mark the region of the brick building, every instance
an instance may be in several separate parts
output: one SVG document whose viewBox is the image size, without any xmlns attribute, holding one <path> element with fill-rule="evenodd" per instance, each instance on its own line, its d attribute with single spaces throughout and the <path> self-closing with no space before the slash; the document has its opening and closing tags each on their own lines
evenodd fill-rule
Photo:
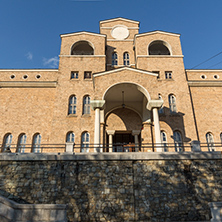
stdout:
<svg viewBox="0 0 222 222">
<path fill-rule="evenodd" d="M 168 150 L 166 143 L 176 144 L 176 151 L 183 150 L 182 144 L 189 143 L 194 140 L 211 143 L 222 141 L 222 106 L 220 102 L 222 98 L 222 70 L 185 70 L 179 34 L 160 31 L 155 31 L 144 33 L 139 33 L 139 22 L 122 18 L 116 18 L 100 22 L 100 33 L 80 32 L 61 35 L 61 45 L 59 69 L 25 69 L 0 70 L 0 140 L 2 144 L 2 151 L 9 146 L 13 147 L 18 152 L 40 152 L 41 144 L 62 144 L 75 142 L 85 148 L 80 151 L 89 151 L 88 147 L 90 143 L 95 147 L 94 151 L 114 151 L 112 145 L 120 143 L 129 144 L 135 144 L 136 148 L 140 144 L 155 144 L 157 151 Z M 109 144 L 107 149 L 98 148 L 105 144 Z"/>
</svg>

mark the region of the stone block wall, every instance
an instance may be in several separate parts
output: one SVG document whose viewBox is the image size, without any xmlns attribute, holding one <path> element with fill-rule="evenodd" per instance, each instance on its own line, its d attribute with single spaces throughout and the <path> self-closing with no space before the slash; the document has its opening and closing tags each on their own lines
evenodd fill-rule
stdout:
<svg viewBox="0 0 222 222">
<path fill-rule="evenodd" d="M 177 154 L 169 153 L 159 153 L 89 154 L 65 154 L 61 155 L 33 154 L 0 154 L 0 195 L 1 195 L 22 204 L 68 204 L 67 213 L 69 221 L 176 221 L 209 221 L 211 217 L 208 203 L 213 202 L 222 201 L 222 184 L 221 180 L 222 174 L 222 164 L 221 153 L 216 152 L 214 153 L 200 153 L 196 154 L 188 153 Z"/>
</svg>

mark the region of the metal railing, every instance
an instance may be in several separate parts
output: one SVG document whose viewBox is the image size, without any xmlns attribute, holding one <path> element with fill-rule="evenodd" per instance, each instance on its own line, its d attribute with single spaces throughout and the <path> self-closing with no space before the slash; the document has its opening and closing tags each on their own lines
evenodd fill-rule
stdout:
<svg viewBox="0 0 222 222">
<path fill-rule="evenodd" d="M 27 144 L 19 146 L 16 144 L 11 144 L 7 146 L 3 145 L 4 144 L 0 145 L 0 152 L 9 153 L 62 153 L 66 152 L 85 153 L 110 152 L 188 152 L 195 151 L 193 147 L 192 143 L 164 143 L 160 144 L 146 143 L 135 144 L 131 143 L 128 144 L 124 143 L 115 143 L 111 145 L 109 144 L 83 144 L 67 143 L 65 144 L 43 144 L 34 146 L 31 144 Z M 207 152 L 222 151 L 222 143 L 200 143 L 200 151 Z M 66 148 L 69 146 L 69 149 Z"/>
</svg>

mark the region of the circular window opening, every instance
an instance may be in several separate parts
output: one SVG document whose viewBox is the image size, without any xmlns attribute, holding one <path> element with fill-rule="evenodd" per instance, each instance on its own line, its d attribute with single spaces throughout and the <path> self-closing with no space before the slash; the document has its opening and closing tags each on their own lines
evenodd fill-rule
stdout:
<svg viewBox="0 0 222 222">
<path fill-rule="evenodd" d="M 219 79 L 219 76 L 218 75 L 214 75 L 214 79 Z"/>
<path fill-rule="evenodd" d="M 15 75 L 11 75 L 10 78 L 13 79 L 15 78 Z"/>
<path fill-rule="evenodd" d="M 41 75 L 36 75 L 36 79 L 40 79 L 41 77 Z"/>
<path fill-rule="evenodd" d="M 206 76 L 205 75 L 201 75 L 201 79 L 206 79 Z"/>
<path fill-rule="evenodd" d="M 28 77 L 28 75 L 24 75 L 23 78 L 23 79 L 27 79 Z"/>
</svg>

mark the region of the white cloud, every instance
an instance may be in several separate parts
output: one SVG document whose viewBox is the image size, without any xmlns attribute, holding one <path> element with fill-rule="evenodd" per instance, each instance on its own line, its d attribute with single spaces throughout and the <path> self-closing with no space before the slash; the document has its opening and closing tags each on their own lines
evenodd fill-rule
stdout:
<svg viewBox="0 0 222 222">
<path fill-rule="evenodd" d="M 28 60 L 32 60 L 33 58 L 33 54 L 30 52 L 29 52 L 25 55 Z"/>
<path fill-rule="evenodd" d="M 43 62 L 44 66 L 49 66 L 51 68 L 57 68 L 58 67 L 59 59 L 56 55 L 55 57 L 47 59 L 45 58 L 43 58 Z"/>
</svg>

